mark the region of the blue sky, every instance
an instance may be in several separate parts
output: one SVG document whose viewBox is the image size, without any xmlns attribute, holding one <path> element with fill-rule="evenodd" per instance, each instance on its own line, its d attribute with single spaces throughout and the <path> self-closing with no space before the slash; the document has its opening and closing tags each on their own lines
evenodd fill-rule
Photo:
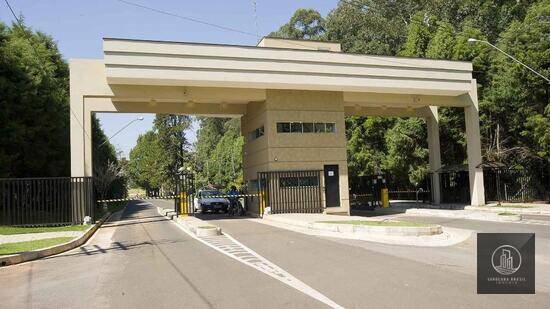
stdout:
<svg viewBox="0 0 550 309">
<path fill-rule="evenodd" d="M 218 29 L 124 4 L 116 0 L 98 0 L 90 1 L 56 0 L 43 1 L 31 0 L 8 0 L 16 14 L 22 14 L 27 25 L 50 35 L 57 41 L 61 52 L 66 59 L 77 58 L 102 58 L 102 37 L 111 37 L 182 41 L 255 45 L 258 40 L 254 37 Z M 297 8 L 314 8 L 324 15 L 336 6 L 338 0 L 256 0 L 256 6 L 258 29 L 256 29 L 252 0 L 204 0 L 200 1 L 148 0 L 129 0 L 129 1 L 161 10 L 253 33 L 265 35 L 287 22 Z M 138 136 L 151 128 L 154 115 L 145 114 L 143 121 L 136 122 L 111 140 L 117 149 L 127 154 L 134 145 Z M 106 135 L 110 136 L 127 123 L 141 115 L 133 114 L 98 114 Z M 0 4 L 0 20 L 9 24 L 14 20 L 3 0 Z M 194 131 L 188 137 L 194 142 Z"/>
</svg>

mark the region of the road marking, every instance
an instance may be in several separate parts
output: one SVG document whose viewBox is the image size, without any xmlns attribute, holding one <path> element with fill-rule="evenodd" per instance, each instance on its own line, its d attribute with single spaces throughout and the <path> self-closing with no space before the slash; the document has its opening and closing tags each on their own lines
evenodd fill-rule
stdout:
<svg viewBox="0 0 550 309">
<path fill-rule="evenodd" d="M 246 265 L 264 273 L 275 279 L 276 279 L 321 302 L 333 308 L 344 308 L 333 301 L 326 296 L 309 286 L 292 275 L 244 245 L 226 233 L 218 236 L 198 237 L 193 233 L 177 223 L 172 221 L 179 228 L 191 237 L 219 252 L 232 258 Z"/>
</svg>

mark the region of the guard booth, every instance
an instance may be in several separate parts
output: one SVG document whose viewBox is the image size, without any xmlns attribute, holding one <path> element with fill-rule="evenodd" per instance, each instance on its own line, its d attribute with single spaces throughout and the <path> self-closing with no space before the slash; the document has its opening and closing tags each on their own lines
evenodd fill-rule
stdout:
<svg viewBox="0 0 550 309">
<path fill-rule="evenodd" d="M 69 60 L 70 76 L 70 97 L 71 177 L 89 177 L 93 175 L 91 128 L 93 113 L 156 113 L 198 115 L 221 117 L 241 117 L 241 134 L 245 139 L 243 154 L 244 180 L 249 188 L 258 188 L 259 172 L 304 171 L 321 171 L 319 186 L 308 182 L 313 178 L 270 176 L 268 201 L 276 201 L 273 188 L 280 188 L 281 196 L 307 196 L 321 191 L 323 212 L 349 214 L 348 166 L 345 118 L 349 116 L 416 117 L 425 118 L 427 123 L 430 172 L 436 172 L 441 166 L 439 138 L 438 106 L 464 108 L 468 162 L 468 177 L 471 205 L 485 205 L 480 137 L 476 80 L 472 78 L 472 64 L 468 62 L 350 54 L 342 52 L 339 43 L 289 40 L 265 37 L 255 46 L 248 46 L 108 38 L 103 39 L 104 58 L 100 59 L 73 59 Z M 439 183 L 434 178 L 434 203 L 440 203 Z M 189 193 L 182 189 L 178 191 L 180 202 L 189 198 Z M 179 211 L 186 212 L 191 204 L 185 201 Z"/>
</svg>

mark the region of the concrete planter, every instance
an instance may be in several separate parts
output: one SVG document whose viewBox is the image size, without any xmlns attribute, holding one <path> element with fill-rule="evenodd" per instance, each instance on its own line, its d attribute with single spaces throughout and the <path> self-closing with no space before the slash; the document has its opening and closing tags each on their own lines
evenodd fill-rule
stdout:
<svg viewBox="0 0 550 309">
<path fill-rule="evenodd" d="M 522 218 L 521 214 L 514 214 L 512 215 L 497 215 L 497 217 L 498 221 L 505 222 L 517 222 L 522 220 Z"/>
<path fill-rule="evenodd" d="M 438 225 L 422 227 L 413 227 L 391 226 L 377 226 L 359 225 L 347 224 L 325 223 L 316 222 L 311 225 L 312 229 L 336 232 L 347 234 L 364 235 L 374 235 L 401 236 L 428 236 L 440 234 L 442 233 L 442 227 Z"/>
<path fill-rule="evenodd" d="M 185 216 L 178 217 L 174 211 L 170 209 L 165 209 L 157 206 L 158 213 L 169 218 L 170 219 L 175 221 L 179 225 L 190 231 L 199 237 L 217 236 L 222 234 L 221 230 L 222 229 L 218 227 L 205 222 L 204 221 L 192 216 Z"/>
</svg>

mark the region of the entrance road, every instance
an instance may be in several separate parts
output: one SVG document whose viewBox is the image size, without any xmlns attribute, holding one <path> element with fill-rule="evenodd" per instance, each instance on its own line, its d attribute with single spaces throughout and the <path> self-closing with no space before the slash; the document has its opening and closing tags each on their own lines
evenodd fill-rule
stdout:
<svg viewBox="0 0 550 309">
<path fill-rule="evenodd" d="M 120 218 L 103 225 L 87 245 L 60 255 L 19 265 L 0 268 L 0 308 L 234 308 L 318 308 L 324 306 L 317 301 L 253 269 L 225 256 L 189 237 L 170 221 L 158 215 L 155 207 L 148 203 L 137 201 L 130 204 Z"/>
<path fill-rule="evenodd" d="M 204 215 L 203 218 L 218 226 L 244 244 L 341 305 L 348 308 L 547 308 L 550 301 L 549 288 L 541 283 L 550 281 L 548 263 L 537 264 L 537 281 L 539 288 L 536 295 L 476 295 L 476 268 L 475 242 L 470 240 L 452 247 L 431 248 L 388 245 L 362 241 L 317 237 L 281 229 L 245 219 L 229 219 L 221 215 Z M 509 225 L 513 231 L 539 231 L 544 238 L 548 226 L 531 227 L 495 223 L 487 228 L 487 231 L 506 231 Z M 537 244 L 546 240 L 540 237 Z M 549 256 L 542 257 L 547 261 Z"/>
</svg>

